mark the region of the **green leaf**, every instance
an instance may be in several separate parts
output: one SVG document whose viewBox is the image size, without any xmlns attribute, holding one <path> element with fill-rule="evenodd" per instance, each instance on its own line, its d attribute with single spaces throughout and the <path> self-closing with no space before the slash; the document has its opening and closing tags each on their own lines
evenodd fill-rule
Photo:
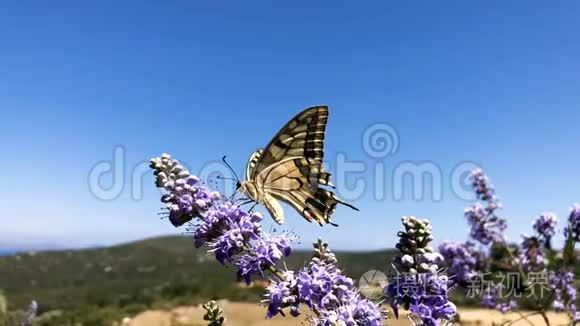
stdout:
<svg viewBox="0 0 580 326">
<path fill-rule="evenodd" d="M 570 265 L 573 266 L 575 262 L 576 257 L 575 256 L 575 244 L 576 242 L 574 236 L 571 231 L 570 233 L 569 231 L 568 237 L 566 241 L 563 253 L 564 262 L 566 265 Z M 571 227 L 569 224 L 568 228 L 571 229 Z"/>
</svg>

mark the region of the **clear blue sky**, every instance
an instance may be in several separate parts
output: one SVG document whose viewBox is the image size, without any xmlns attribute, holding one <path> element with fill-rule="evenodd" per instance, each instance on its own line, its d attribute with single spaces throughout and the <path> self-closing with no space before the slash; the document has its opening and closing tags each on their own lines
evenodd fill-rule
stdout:
<svg viewBox="0 0 580 326">
<path fill-rule="evenodd" d="M 12 2 L 0 3 L 0 144 L 4 157 L 0 160 L 1 202 L 0 243 L 17 244 L 46 243 L 69 245 L 111 244 L 150 236 L 180 232 L 155 216 L 160 204 L 149 175 L 142 200 L 132 200 L 129 185 L 116 200 L 102 202 L 89 193 L 88 173 L 98 161 L 110 160 L 114 146 L 123 145 L 127 152 L 127 170 L 154 155 L 168 151 L 189 164 L 193 172 L 226 154 L 240 173 L 251 151 L 265 144 L 283 123 L 305 106 L 324 103 L 332 107 L 327 138 L 327 156 L 331 161 L 340 151 L 371 166 L 377 162 L 361 149 L 361 133 L 376 122 L 387 122 L 399 131 L 399 151 L 384 161 L 387 175 L 401 162 L 434 162 L 447 175 L 458 162 L 476 161 L 490 174 L 506 207 L 503 213 L 509 219 L 511 239 L 530 229 L 530 220 L 543 210 L 554 210 L 562 220 L 573 202 L 580 202 L 580 136 L 577 129 L 580 118 L 580 3 L 571 1 L 521 1 L 367 2 L 364 7 L 354 2 L 291 2 L 178 1 Z M 369 193 L 355 202 L 361 210 L 358 214 L 342 207 L 334 216 L 339 228 L 312 226 L 289 211 L 287 228 L 297 231 L 306 243 L 322 235 L 338 248 L 364 249 L 393 247 L 402 214 L 431 218 L 436 238 L 464 239 L 467 228 L 461 212 L 468 202 L 456 199 L 444 183 L 443 200 L 374 200 Z"/>
</svg>

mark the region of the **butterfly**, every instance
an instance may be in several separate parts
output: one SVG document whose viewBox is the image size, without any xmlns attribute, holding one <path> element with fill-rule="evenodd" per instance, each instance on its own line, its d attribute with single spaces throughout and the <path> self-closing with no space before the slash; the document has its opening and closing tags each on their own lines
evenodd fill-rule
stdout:
<svg viewBox="0 0 580 326">
<path fill-rule="evenodd" d="M 250 157 L 246 170 L 246 180 L 238 183 L 238 190 L 257 204 L 263 204 L 275 221 L 281 225 L 284 221 L 284 211 L 279 201 L 286 203 L 292 207 L 309 222 L 314 221 L 321 225 L 328 224 L 337 225 L 329 221 L 338 203 L 358 211 L 357 208 L 341 200 L 331 191 L 320 186 L 334 187 L 330 181 L 330 175 L 323 166 L 325 131 L 329 113 L 328 106 L 314 106 L 306 109 L 290 120 L 272 139 L 265 148 L 255 151 Z"/>
</svg>

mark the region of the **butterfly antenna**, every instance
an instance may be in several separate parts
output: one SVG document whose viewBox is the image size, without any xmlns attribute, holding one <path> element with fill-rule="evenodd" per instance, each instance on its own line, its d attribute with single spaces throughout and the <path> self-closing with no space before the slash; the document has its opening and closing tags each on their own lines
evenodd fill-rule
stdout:
<svg viewBox="0 0 580 326">
<path fill-rule="evenodd" d="M 339 201 L 339 203 L 348 207 L 356 211 L 361 211 L 358 208 L 348 203 L 343 201 Z"/>
<path fill-rule="evenodd" d="M 217 179 L 222 180 L 229 180 L 238 181 L 238 180 L 234 178 L 230 178 L 224 177 L 220 175 L 216 177 Z"/>
<path fill-rule="evenodd" d="M 225 154 L 222 158 L 222 160 L 231 171 L 235 177 L 236 180 L 239 184 L 240 180 L 237 174 L 230 164 L 227 162 Z"/>
</svg>

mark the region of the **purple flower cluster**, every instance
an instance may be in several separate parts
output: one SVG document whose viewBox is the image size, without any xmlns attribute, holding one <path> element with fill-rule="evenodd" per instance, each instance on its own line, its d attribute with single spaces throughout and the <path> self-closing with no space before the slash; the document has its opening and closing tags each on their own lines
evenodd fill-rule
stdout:
<svg viewBox="0 0 580 326">
<path fill-rule="evenodd" d="M 398 319 L 400 306 L 413 313 L 413 317 L 420 319 L 424 325 L 439 325 L 441 320 L 451 320 L 457 312 L 455 306 L 448 298 L 448 292 L 453 283 L 447 276 L 434 273 L 406 273 L 398 275 L 390 281 L 389 285 L 385 288 L 385 293 L 390 300 L 390 305 Z"/>
<path fill-rule="evenodd" d="M 439 251 L 444 258 L 447 265 L 449 274 L 451 275 L 457 283 L 466 285 L 476 276 L 487 267 L 485 261 L 486 257 L 484 253 L 476 250 L 474 243 L 466 242 L 444 241 L 438 246 Z"/>
<path fill-rule="evenodd" d="M 488 245 L 494 242 L 500 242 L 505 241 L 503 233 L 507 227 L 506 221 L 495 215 L 495 211 L 500 207 L 499 203 L 495 195 L 495 191 L 488 178 L 481 169 L 476 169 L 471 173 L 472 186 L 477 198 L 486 203 L 485 207 L 478 203 L 465 209 L 464 214 L 467 219 L 470 226 L 470 236 L 475 240 L 485 245 Z"/>
<path fill-rule="evenodd" d="M 502 300 L 502 289 L 500 284 L 489 283 L 484 291 L 481 302 L 482 306 L 490 309 L 494 309 L 499 311 L 505 314 L 513 310 L 518 308 L 517 302 L 513 300 L 506 302 Z"/>
<path fill-rule="evenodd" d="M 192 220 L 190 230 L 196 247 L 207 246 L 221 264 L 231 263 L 237 265 L 239 277 L 249 283 L 253 275 L 264 276 L 263 271 L 270 271 L 275 278 L 267 289 L 268 318 L 283 313 L 283 309 L 290 307 L 290 313 L 295 316 L 300 314 L 300 303 L 306 304 L 317 314 L 313 321 L 315 325 L 358 325 L 377 326 L 382 325 L 383 314 L 377 305 L 359 295 L 352 279 L 346 277 L 336 265 L 337 261 L 335 256 L 321 240 L 315 244 L 315 254 L 309 265 L 296 273 L 291 271 L 280 272 L 276 267 L 277 262 L 290 255 L 292 237 L 287 233 L 276 235 L 263 234 L 261 228 L 262 216 L 258 213 L 250 213 L 243 210 L 236 203 L 223 199 L 218 193 L 210 191 L 168 154 L 151 160 L 151 167 L 154 171 L 157 186 L 166 190 L 161 200 L 167 204 L 168 214 L 172 224 L 178 226 Z"/>
<path fill-rule="evenodd" d="M 558 311 L 564 311 L 568 312 L 575 322 L 580 322 L 580 312 L 577 311 L 576 303 L 577 295 L 574 283 L 574 273 L 565 271 L 551 272 L 550 279 L 550 283 L 553 294 L 553 308 Z"/>
<path fill-rule="evenodd" d="M 216 204 L 206 212 L 204 216 L 200 218 L 199 222 L 195 223 L 192 230 L 195 247 L 199 247 L 206 245 L 210 248 L 209 252 L 213 252 L 220 263 L 231 262 L 233 257 L 249 247 L 251 241 L 260 239 L 261 233 L 261 221 L 264 219 L 260 213 L 248 213 L 240 209 L 240 207 L 230 202 L 221 202 Z"/>
<path fill-rule="evenodd" d="M 193 226 L 192 232 L 195 246 L 200 247 L 205 245 L 209 248 L 208 252 L 213 253 L 218 261 L 223 264 L 228 263 L 234 263 L 238 268 L 238 276 L 243 279 L 249 284 L 253 275 L 262 275 L 262 272 L 276 265 L 282 258 L 290 255 L 292 237 L 287 233 L 275 235 L 262 234 L 261 227 L 262 215 L 257 212 L 248 213 L 240 209 L 238 205 L 226 201 L 214 204 Z"/>
<path fill-rule="evenodd" d="M 399 242 L 396 247 L 401 252 L 394 260 L 394 264 L 397 268 L 397 275 L 391 279 L 384 292 L 398 319 L 400 306 L 411 312 L 411 317 L 418 324 L 432 326 L 439 325 L 442 320 L 450 320 L 456 315 L 456 306 L 448 299 L 448 290 L 454 283 L 445 275 L 439 274 L 439 265 L 444 260 L 440 253 L 435 253 L 429 244 L 433 239 L 431 235 L 431 225 L 428 220 L 423 220 L 412 217 L 402 217 L 402 223 L 406 231 L 398 232 Z"/>
<path fill-rule="evenodd" d="M 263 276 L 263 271 L 274 265 L 284 257 L 288 257 L 291 252 L 290 239 L 287 234 L 280 234 L 282 235 L 269 236 L 260 239 L 251 243 L 251 247 L 248 249 L 249 253 L 244 254 L 237 260 L 238 272 L 239 277 L 245 280 L 247 284 L 250 284 L 252 275 L 257 274 Z"/>
<path fill-rule="evenodd" d="M 237 202 L 224 199 L 219 193 L 209 190 L 197 177 L 192 175 L 176 160 L 165 154 L 150 161 L 156 177 L 156 186 L 166 191 L 161 199 L 166 205 L 166 214 L 175 227 L 189 223 L 195 247 L 206 247 L 221 264 L 234 264 L 237 268 L 238 276 L 249 284 L 254 276 L 266 277 L 265 272 L 273 277 L 266 291 L 267 318 L 272 318 L 288 309 L 292 316 L 301 315 L 300 305 L 307 306 L 315 313 L 311 320 L 315 326 L 357 325 L 381 326 L 384 315 L 378 305 L 362 297 L 351 279 L 338 268 L 336 257 L 321 240 L 314 244 L 315 254 L 308 265 L 297 271 L 280 271 L 277 267 L 282 260 L 290 255 L 293 237 L 288 233 L 269 235 L 261 231 L 262 214 L 242 210 Z M 416 325 L 436 326 L 453 319 L 457 312 L 455 305 L 449 300 L 448 292 L 455 283 L 466 285 L 481 273 L 490 271 L 486 254 L 476 249 L 474 243 L 444 242 L 439 246 L 439 254 L 429 245 L 433 240 L 430 221 L 405 216 L 402 220 L 404 231 L 398 232 L 399 241 L 396 246 L 400 254 L 392 261 L 398 273 L 383 290 L 397 317 L 401 307 L 410 313 L 410 317 Z M 507 222 L 496 215 L 499 203 L 487 176 L 479 169 L 471 174 L 472 187 L 480 203 L 467 208 L 465 214 L 470 226 L 470 237 L 485 245 L 496 244 L 505 246 L 512 259 L 513 255 L 505 242 L 504 232 Z M 550 240 L 556 233 L 557 218 L 551 213 L 543 213 L 533 224 L 535 236 L 523 236 L 517 261 L 524 272 L 542 272 L 548 267 L 543 252 L 550 249 Z M 554 309 L 568 312 L 576 322 L 580 322 L 580 314 L 576 308 L 576 290 L 574 286 L 574 274 L 562 271 L 550 274 Z M 502 284 L 489 283 L 482 294 L 482 305 L 505 312 L 517 308 L 517 302 L 502 299 Z M 571 211 L 565 233 L 571 240 L 580 241 L 580 205 L 575 205 Z M 440 266 L 445 261 L 453 278 L 442 274 Z M 493 248 L 489 256 L 493 256 Z"/>
<path fill-rule="evenodd" d="M 382 326 L 383 313 L 379 309 L 376 304 L 368 300 L 361 298 L 359 294 L 354 294 L 354 296 L 333 310 L 323 310 L 320 317 L 313 320 L 315 326 L 333 326 L 337 325 L 354 326 Z"/>
<path fill-rule="evenodd" d="M 166 191 L 161 200 L 167 204 L 169 219 L 174 226 L 179 226 L 191 220 L 189 229 L 192 233 L 195 247 L 208 246 L 208 252 L 213 253 L 220 263 L 234 263 L 238 268 L 238 275 L 249 283 L 253 274 L 259 274 L 273 266 L 284 257 L 290 254 L 290 245 L 291 239 L 289 234 L 270 236 L 261 233 L 261 223 L 263 219 L 260 213 L 243 211 L 237 204 L 223 198 L 216 192 L 210 191 L 197 177 L 192 175 L 176 160 L 166 153 L 159 157 L 153 158 L 150 165 L 156 177 L 156 185 Z"/>
<path fill-rule="evenodd" d="M 568 220 L 568 225 L 565 230 L 565 235 L 568 237 L 573 237 L 573 238 L 576 242 L 580 242 L 580 204 L 576 204 L 571 208 L 570 213 Z"/>
<path fill-rule="evenodd" d="M 542 243 L 538 237 L 532 236 L 522 235 L 523 240 L 520 247 L 519 258 L 519 263 L 525 272 L 538 272 L 544 270 L 546 266 L 543 247 Z"/>
<path fill-rule="evenodd" d="M 446 301 L 440 301 L 440 305 L 432 304 L 434 303 L 426 304 L 411 305 L 410 311 L 415 315 L 411 317 L 414 321 L 414 325 L 435 326 L 440 325 L 440 320 L 449 320 L 453 318 L 456 314 L 457 310 L 454 304 Z M 419 318 L 419 319 L 413 317 L 415 316 Z"/>
<path fill-rule="evenodd" d="M 190 174 L 177 160 L 173 159 L 168 154 L 164 154 L 160 157 L 151 159 L 150 166 L 154 171 L 157 187 L 162 188 L 167 192 L 161 198 L 162 202 L 166 203 L 170 222 L 176 227 L 182 225 L 196 217 L 200 217 L 205 211 L 211 207 L 214 202 L 220 199 L 219 193 L 210 191 L 208 188 L 201 184 L 199 178 Z"/>
<path fill-rule="evenodd" d="M 328 265 L 315 263 L 299 272 L 297 279 L 297 288 L 299 296 L 312 310 L 317 311 L 319 316 L 315 320 L 314 325 L 334 325 L 341 322 L 345 325 L 360 325 L 377 326 L 382 325 L 382 314 L 379 308 L 374 304 L 368 300 L 361 297 L 356 290 L 353 280 L 343 275 L 340 270 L 333 265 Z"/>
<path fill-rule="evenodd" d="M 290 307 L 291 315 L 296 317 L 296 316 L 300 315 L 300 302 L 297 290 L 297 280 L 294 271 L 285 271 L 281 273 L 278 281 L 272 281 L 267 288 L 266 299 L 264 302 L 268 303 L 267 318 L 272 318 L 277 315 L 280 314 L 284 315 L 284 309 Z"/>
<path fill-rule="evenodd" d="M 565 234 L 569 239 L 564 250 L 564 261 L 557 255 L 545 255 L 551 251 L 551 239 L 555 236 L 558 221 L 555 215 L 551 213 L 543 213 L 533 222 L 534 236 L 524 235 L 517 252 L 517 258 L 514 259 L 514 248 L 507 245 L 504 235 L 504 231 L 507 227 L 507 222 L 496 215 L 496 211 L 500 206 L 493 187 L 489 182 L 489 178 L 479 169 L 472 172 L 471 176 L 472 186 L 477 199 L 481 202 L 465 209 L 465 214 L 470 226 L 470 236 L 485 246 L 493 244 L 488 254 L 476 253 L 472 244 L 468 243 L 445 242 L 440 245 L 439 249 L 445 259 L 451 273 L 455 274 L 458 283 L 466 289 L 475 282 L 484 286 L 481 304 L 486 307 L 506 313 L 519 307 L 514 299 L 519 296 L 509 295 L 506 299 L 502 294 L 507 285 L 503 282 L 496 283 L 480 279 L 485 274 L 493 274 L 491 267 L 494 262 L 487 263 L 488 258 L 501 260 L 496 266 L 501 270 L 505 269 L 512 270 L 518 269 L 524 274 L 545 272 L 550 266 L 574 263 L 574 244 L 580 241 L 580 205 L 575 205 L 571 210 L 565 230 Z M 574 274 L 562 272 L 551 273 L 551 286 L 553 291 L 552 302 L 555 309 L 568 312 L 572 318 L 574 323 L 580 323 L 580 314 L 576 309 L 576 290 L 574 286 Z M 542 307 L 537 309 L 548 309 L 549 300 L 545 300 Z M 507 289 L 511 293 L 518 290 L 514 287 Z M 504 263 L 505 258 L 509 258 L 509 262 Z"/>
<path fill-rule="evenodd" d="M 556 228 L 558 221 L 557 217 L 552 213 L 547 212 L 542 214 L 533 222 L 533 227 L 539 236 L 548 241 L 554 236 L 556 232 Z"/>
<path fill-rule="evenodd" d="M 506 221 L 497 217 L 487 208 L 485 208 L 479 204 L 476 204 L 465 209 L 464 213 L 470 225 L 470 236 L 475 240 L 485 245 L 489 245 L 493 242 L 500 242 L 505 240 L 503 233 L 507 227 Z"/>
<path fill-rule="evenodd" d="M 476 169 L 471 172 L 471 176 L 472 187 L 476 194 L 477 198 L 483 201 L 496 202 L 495 191 L 494 187 L 490 184 L 488 176 L 480 169 Z"/>
<path fill-rule="evenodd" d="M 278 314 L 283 314 L 284 309 L 290 307 L 291 314 L 295 316 L 300 314 L 299 303 L 305 304 L 318 315 L 313 319 L 314 325 L 356 325 L 377 326 L 382 325 L 383 315 L 378 306 L 368 300 L 361 297 L 355 288 L 353 280 L 345 276 L 336 265 L 336 259 L 333 253 L 329 250 L 326 244 L 320 241 L 315 244 L 315 255 L 308 266 L 295 273 L 288 271 L 283 273 L 279 281 L 273 281 L 267 289 L 266 300 L 268 304 L 268 312 L 267 317 L 271 318 Z"/>
</svg>

